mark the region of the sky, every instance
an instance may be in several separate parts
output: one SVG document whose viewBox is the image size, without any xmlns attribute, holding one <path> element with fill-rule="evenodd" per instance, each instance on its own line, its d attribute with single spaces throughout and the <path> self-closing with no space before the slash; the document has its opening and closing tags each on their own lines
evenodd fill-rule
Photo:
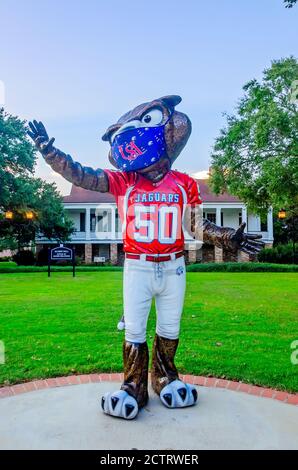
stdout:
<svg viewBox="0 0 298 470">
<path fill-rule="evenodd" d="M 0 0 L 0 93 L 4 83 L 6 111 L 27 120 L 35 119 L 43 121 L 50 135 L 56 138 L 56 146 L 83 164 L 97 168 L 111 168 L 107 159 L 108 144 L 100 140 L 106 128 L 127 111 L 139 103 L 170 94 L 180 94 L 184 101 L 176 108 L 189 115 L 193 125 L 193 131 L 187 145 L 175 163 L 175 169 L 192 173 L 208 169 L 214 141 L 225 122 L 224 113 L 233 113 L 246 82 L 253 78 L 261 79 L 263 70 L 269 67 L 272 60 L 293 55 L 298 57 L 298 6 L 287 10 L 281 0 L 128 0 Z M 69 194 L 70 184 L 50 169 L 39 155 L 36 174 L 49 181 L 55 181 L 63 194 Z"/>
</svg>

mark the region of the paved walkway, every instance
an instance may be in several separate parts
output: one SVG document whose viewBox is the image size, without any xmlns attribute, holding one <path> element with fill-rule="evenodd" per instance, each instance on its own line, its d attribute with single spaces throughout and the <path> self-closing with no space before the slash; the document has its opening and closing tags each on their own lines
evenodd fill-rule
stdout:
<svg viewBox="0 0 298 470">
<path fill-rule="evenodd" d="M 139 414 L 137 419 L 129 422 L 104 415 L 99 406 L 99 398 L 104 392 L 119 388 L 120 383 L 103 382 L 97 383 L 90 383 L 47 388 L 5 397 L 0 400 L 0 449 L 162 449 L 298 449 L 298 407 L 280 401 L 221 388 L 199 387 L 199 404 L 193 408 L 174 410 L 166 409 L 161 403 L 158 397 L 151 392 L 149 405 Z"/>
</svg>

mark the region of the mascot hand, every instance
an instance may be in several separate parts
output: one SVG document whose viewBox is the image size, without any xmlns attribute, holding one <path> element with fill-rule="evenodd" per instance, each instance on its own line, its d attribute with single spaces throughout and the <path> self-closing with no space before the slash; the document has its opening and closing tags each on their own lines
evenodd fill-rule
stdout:
<svg viewBox="0 0 298 470">
<path fill-rule="evenodd" d="M 230 235 L 228 242 L 228 247 L 231 251 L 235 252 L 239 249 L 251 255 L 255 255 L 259 253 L 262 248 L 264 248 L 264 242 L 260 241 L 263 235 L 249 234 L 244 232 L 246 225 L 244 221 L 238 228 L 237 230 L 233 230 Z"/>
<path fill-rule="evenodd" d="M 44 155 L 46 155 L 52 150 L 55 139 L 53 138 L 49 139 L 49 137 L 45 128 L 42 122 L 37 122 L 35 119 L 33 122 L 29 122 L 30 131 L 29 129 L 27 134 L 31 137 L 35 144 L 38 150 Z"/>
</svg>

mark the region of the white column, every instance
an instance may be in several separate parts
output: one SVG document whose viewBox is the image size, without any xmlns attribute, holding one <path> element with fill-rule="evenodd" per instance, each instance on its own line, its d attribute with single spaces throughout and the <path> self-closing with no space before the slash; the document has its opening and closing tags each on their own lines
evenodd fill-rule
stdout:
<svg viewBox="0 0 298 470">
<path fill-rule="evenodd" d="M 273 213 L 272 208 L 271 206 L 268 210 L 267 217 L 267 226 L 268 236 L 268 240 L 273 241 Z"/>
<path fill-rule="evenodd" d="M 91 239 L 90 232 L 90 207 L 86 208 L 85 224 L 86 240 L 90 240 Z"/>
<path fill-rule="evenodd" d="M 241 208 L 242 214 L 242 223 L 245 222 L 246 224 L 245 230 L 243 231 L 247 232 L 247 208 L 248 207 L 244 206 Z"/>
<path fill-rule="evenodd" d="M 221 207 L 216 207 L 216 224 L 217 226 L 221 226 Z"/>
<path fill-rule="evenodd" d="M 115 220 L 116 215 L 115 206 L 112 206 L 111 211 L 111 237 L 112 239 L 116 239 L 116 218 Z"/>
<path fill-rule="evenodd" d="M 214 246 L 214 261 L 217 263 L 223 262 L 223 248 L 220 248 L 216 246 Z"/>
</svg>

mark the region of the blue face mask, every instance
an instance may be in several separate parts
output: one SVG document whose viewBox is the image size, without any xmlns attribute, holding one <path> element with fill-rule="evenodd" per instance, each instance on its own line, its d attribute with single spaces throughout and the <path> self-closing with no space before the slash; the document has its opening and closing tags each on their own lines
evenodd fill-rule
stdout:
<svg viewBox="0 0 298 470">
<path fill-rule="evenodd" d="M 166 122 L 162 125 L 154 127 L 142 127 L 128 130 L 116 136 L 111 146 L 112 155 L 120 170 L 126 172 L 140 170 L 154 164 L 166 155 L 166 145 L 164 132 L 165 126 L 171 117 L 173 115 L 170 115 Z"/>
</svg>

